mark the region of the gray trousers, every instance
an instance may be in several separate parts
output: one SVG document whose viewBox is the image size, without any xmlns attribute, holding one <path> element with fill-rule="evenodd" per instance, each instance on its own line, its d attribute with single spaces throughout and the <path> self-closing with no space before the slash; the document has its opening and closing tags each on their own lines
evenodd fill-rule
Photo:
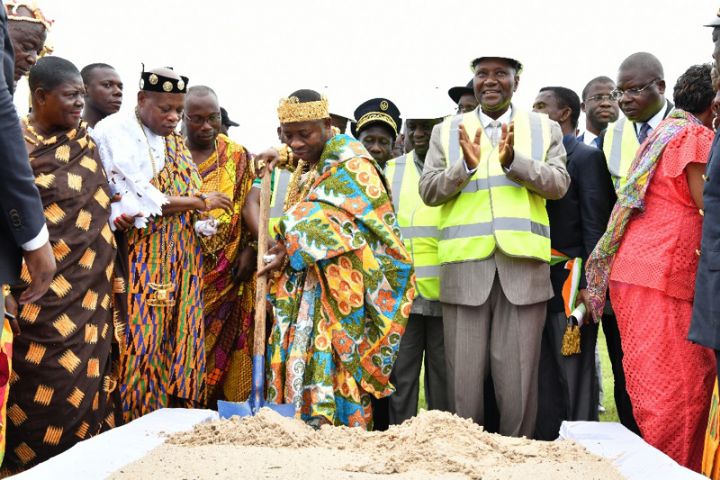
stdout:
<svg viewBox="0 0 720 480">
<path fill-rule="evenodd" d="M 560 426 L 563 420 L 578 421 L 598 421 L 598 385 L 595 367 L 595 350 L 598 332 L 598 324 L 593 323 L 581 326 L 580 353 L 564 357 L 561 352 L 563 338 L 568 318 L 563 311 L 558 313 L 548 313 L 543 335 L 540 360 L 538 414 L 535 437 L 540 440 L 554 440 L 558 438 Z"/>
<path fill-rule="evenodd" d="M 489 297 L 485 304 L 478 306 L 443 304 L 444 334 L 448 373 L 448 392 L 451 411 L 482 425 L 484 421 L 484 385 L 488 372 L 492 374 L 500 418 L 499 434 L 510 436 L 526 436 L 530 439 L 534 433 L 537 409 L 538 367 L 541 339 L 546 313 L 546 302 L 522 306 L 513 305 L 507 300 L 496 275 Z"/>
<path fill-rule="evenodd" d="M 419 389 L 419 378 L 424 355 L 425 375 L 425 393 L 428 409 L 448 411 L 446 366 L 443 337 L 443 318 L 439 317 L 411 314 L 404 334 L 401 341 L 397 359 L 391 374 L 391 382 L 396 388 L 396 392 L 389 397 L 389 415 L 390 425 L 399 424 L 417 414 Z"/>
</svg>

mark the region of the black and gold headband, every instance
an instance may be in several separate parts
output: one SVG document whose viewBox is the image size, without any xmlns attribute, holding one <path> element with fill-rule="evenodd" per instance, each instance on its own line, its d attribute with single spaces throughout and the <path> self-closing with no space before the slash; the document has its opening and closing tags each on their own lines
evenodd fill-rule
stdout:
<svg viewBox="0 0 720 480">
<path fill-rule="evenodd" d="M 381 112 L 369 112 L 361 116 L 358 120 L 355 129 L 359 131 L 366 125 L 370 123 L 379 121 L 385 123 L 392 128 L 396 135 L 398 134 L 398 127 L 396 122 L 389 114 Z"/>
<path fill-rule="evenodd" d="M 178 93 L 185 94 L 187 91 L 188 77 L 180 76 L 180 79 L 171 78 L 160 74 L 144 71 L 144 65 L 141 77 L 139 84 L 139 88 L 144 91 L 148 91 L 164 93 Z"/>
</svg>

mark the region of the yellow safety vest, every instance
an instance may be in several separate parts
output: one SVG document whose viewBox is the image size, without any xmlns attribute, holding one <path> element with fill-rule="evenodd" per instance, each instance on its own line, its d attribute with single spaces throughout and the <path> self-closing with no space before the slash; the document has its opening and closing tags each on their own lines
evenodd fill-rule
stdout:
<svg viewBox="0 0 720 480">
<path fill-rule="evenodd" d="M 429 300 L 439 300 L 440 288 L 438 250 L 439 231 L 437 227 L 440 217 L 440 207 L 431 207 L 424 204 L 419 194 L 418 188 L 420 175 L 414 161 L 414 151 L 386 162 L 385 175 L 391 188 L 391 195 L 398 222 L 406 247 L 412 256 L 418 290 L 422 297 Z"/>
<path fill-rule="evenodd" d="M 626 118 L 622 118 L 616 122 L 608 125 L 603 142 L 603 147 L 609 171 L 610 171 L 616 191 L 619 191 L 622 186 L 626 183 L 627 174 L 631 165 L 640 146 L 633 123 Z"/>
<path fill-rule="evenodd" d="M 269 216 L 269 234 L 271 239 L 274 239 L 276 234 L 275 227 L 284 213 L 284 205 L 288 192 L 289 183 L 292 173 L 283 169 L 276 169 L 275 174 Z"/>
<path fill-rule="evenodd" d="M 441 140 L 448 166 L 464 160 L 458 137 L 458 129 L 461 122 L 472 140 L 478 128 L 482 132 L 480 164 L 469 182 L 458 195 L 441 206 L 439 257 L 441 264 L 485 259 L 491 256 L 497 247 L 508 256 L 538 259 L 548 263 L 551 257 L 550 228 L 544 198 L 507 177 L 500 163 L 498 148 L 489 148 L 492 144 L 481 125 L 477 110 L 445 119 L 441 127 Z M 551 138 L 551 125 L 547 115 L 531 112 L 516 112 L 514 116 L 514 151 L 535 161 L 546 162 Z"/>
</svg>

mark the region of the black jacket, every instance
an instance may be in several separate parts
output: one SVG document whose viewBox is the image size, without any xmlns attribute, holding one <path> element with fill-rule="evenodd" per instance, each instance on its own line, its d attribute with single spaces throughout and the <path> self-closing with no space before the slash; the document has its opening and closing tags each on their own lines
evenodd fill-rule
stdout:
<svg viewBox="0 0 720 480">
<path fill-rule="evenodd" d="M 692 319 L 688 339 L 694 342 L 716 350 L 720 350 L 720 134 L 716 133 L 706 169 L 706 181 L 703 193 L 704 214 L 699 263 L 696 278 L 695 294 Z"/>
<path fill-rule="evenodd" d="M 605 231 L 616 197 L 611 179 L 602 150 L 588 146 L 579 141 L 572 135 L 566 135 L 562 141 L 567 152 L 567 169 L 571 179 L 571 184 L 565 196 L 559 200 L 547 200 L 547 209 L 550 225 L 552 247 L 573 258 L 580 257 L 585 261 Z M 555 295 L 548 303 L 549 312 L 564 312 L 563 300 L 561 296 L 562 286 L 570 272 L 564 269 L 564 263 L 551 267 L 551 281 Z M 585 275 L 583 271 L 580 288 L 586 287 Z"/>
<path fill-rule="evenodd" d="M 34 183 L 34 177 L 29 161 L 18 117 L 12 99 L 13 90 L 14 54 L 8 31 L 6 9 L 0 1 L 0 42 L 3 46 L 0 85 L 0 283 L 13 283 L 18 279 L 22 257 L 21 245 L 31 240 L 37 236 L 45 223 L 42 204 L 39 193 Z"/>
</svg>

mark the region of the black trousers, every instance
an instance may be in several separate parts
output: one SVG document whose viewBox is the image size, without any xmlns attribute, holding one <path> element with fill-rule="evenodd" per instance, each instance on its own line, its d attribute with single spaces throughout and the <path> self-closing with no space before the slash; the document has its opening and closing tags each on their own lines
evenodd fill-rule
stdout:
<svg viewBox="0 0 720 480">
<path fill-rule="evenodd" d="M 558 438 L 562 421 L 597 421 L 599 393 L 595 364 L 595 351 L 598 329 L 598 324 L 583 325 L 580 330 L 580 353 L 568 356 L 561 355 L 562 343 L 567 323 L 565 312 L 549 312 L 543 332 L 538 379 L 538 411 L 535 434 L 535 439 L 551 441 Z"/>
<path fill-rule="evenodd" d="M 611 362 L 614 379 L 614 396 L 619 418 L 622 425 L 638 435 L 641 436 L 639 428 L 634 417 L 630 398 L 627 392 L 624 371 L 622 363 L 623 354 L 620 336 L 616 318 L 614 314 L 606 311 L 602 317 L 602 327 L 605 335 L 609 357 Z"/>
</svg>

